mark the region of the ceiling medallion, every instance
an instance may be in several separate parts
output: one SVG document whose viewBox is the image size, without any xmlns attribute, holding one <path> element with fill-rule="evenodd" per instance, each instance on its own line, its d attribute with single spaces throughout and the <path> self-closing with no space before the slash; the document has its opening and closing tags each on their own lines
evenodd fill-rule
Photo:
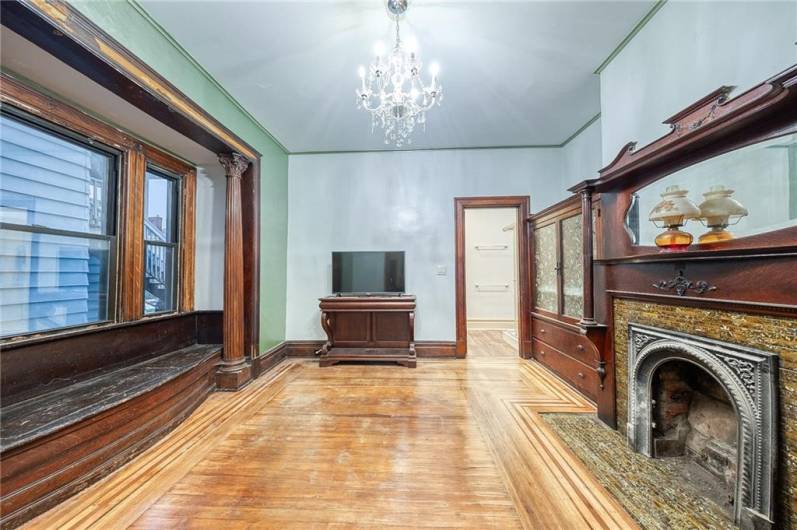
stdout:
<svg viewBox="0 0 797 530">
<path fill-rule="evenodd" d="M 442 88 L 438 81 L 439 66 L 435 63 L 430 64 L 431 83 L 425 86 L 421 78 L 422 64 L 418 57 L 416 43 L 410 38 L 406 44 L 400 39 L 399 20 L 408 7 L 408 0 L 387 0 L 387 8 L 391 16 L 395 19 L 395 43 L 391 52 L 385 57 L 385 46 L 380 42 L 376 43 L 374 50 L 375 58 L 367 70 L 363 65 L 359 67 L 361 85 L 356 91 L 358 108 L 364 109 L 371 114 L 371 129 L 373 133 L 377 125 L 384 129 L 384 142 L 399 147 L 412 143 L 411 135 L 418 124 L 425 130 L 426 120 L 426 112 L 442 101 Z"/>
</svg>

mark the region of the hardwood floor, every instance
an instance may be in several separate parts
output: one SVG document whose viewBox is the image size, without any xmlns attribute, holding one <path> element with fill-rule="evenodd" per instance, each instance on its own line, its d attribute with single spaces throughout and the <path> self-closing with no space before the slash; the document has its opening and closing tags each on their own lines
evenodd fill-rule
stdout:
<svg viewBox="0 0 797 530">
<path fill-rule="evenodd" d="M 497 332 L 473 332 L 469 338 L 471 354 L 467 360 L 422 360 L 415 369 L 384 365 L 344 365 L 321 369 L 315 361 L 288 360 L 238 393 L 214 393 L 185 423 L 130 464 L 28 524 L 27 528 L 328 528 L 471 528 L 475 529 L 550 528 L 634 528 L 634 522 L 538 417 L 540 411 L 591 413 L 595 408 L 534 362 L 521 361 Z"/>
</svg>

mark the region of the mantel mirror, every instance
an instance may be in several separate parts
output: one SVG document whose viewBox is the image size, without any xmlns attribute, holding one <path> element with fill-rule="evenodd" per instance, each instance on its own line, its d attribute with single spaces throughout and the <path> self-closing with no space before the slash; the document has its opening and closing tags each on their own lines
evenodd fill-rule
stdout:
<svg viewBox="0 0 797 530">
<path fill-rule="evenodd" d="M 793 132 L 724 153 L 684 168 L 635 190 L 632 194 L 630 206 L 625 217 L 627 231 L 634 245 L 640 247 L 657 246 L 666 250 L 676 250 L 708 248 L 713 244 L 753 236 L 786 228 L 797 226 L 797 133 Z"/>
</svg>

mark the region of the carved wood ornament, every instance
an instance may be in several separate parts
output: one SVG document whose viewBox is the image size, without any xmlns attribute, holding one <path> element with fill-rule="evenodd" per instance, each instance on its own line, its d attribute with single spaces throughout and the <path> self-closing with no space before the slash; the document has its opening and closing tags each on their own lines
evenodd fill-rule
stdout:
<svg viewBox="0 0 797 530">
<path fill-rule="evenodd" d="M 710 284 L 706 281 L 700 281 L 694 282 L 687 279 L 681 270 L 676 277 L 670 280 L 661 280 L 652 284 L 652 286 L 660 290 L 674 290 L 678 296 L 685 296 L 689 290 L 693 290 L 698 294 L 703 294 L 707 292 L 717 290 L 716 286 Z"/>
<path fill-rule="evenodd" d="M 246 384 L 251 378 L 251 369 L 245 358 L 244 341 L 244 278 L 241 189 L 241 183 L 243 175 L 250 165 L 250 161 L 239 153 L 219 154 L 219 161 L 226 171 L 225 247 L 224 294 L 224 339 L 223 362 L 219 370 L 218 386 L 223 389 L 234 390 Z"/>
</svg>

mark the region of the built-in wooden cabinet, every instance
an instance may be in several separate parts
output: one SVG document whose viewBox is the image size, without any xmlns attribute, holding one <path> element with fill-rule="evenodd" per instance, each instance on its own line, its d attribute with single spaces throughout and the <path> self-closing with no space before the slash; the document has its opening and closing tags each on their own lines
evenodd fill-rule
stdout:
<svg viewBox="0 0 797 530">
<path fill-rule="evenodd" d="M 532 336 L 532 357 L 550 369 L 590 399 L 595 400 L 602 378 L 600 355 L 588 333 L 598 327 L 592 320 L 591 304 L 591 281 L 591 265 L 592 221 L 587 225 L 589 229 L 585 231 L 583 207 L 592 210 L 588 200 L 584 206 L 580 197 L 575 195 L 530 217 L 532 228 L 533 276 L 533 300 L 531 316 Z M 584 245 L 586 239 L 591 245 Z"/>
</svg>

